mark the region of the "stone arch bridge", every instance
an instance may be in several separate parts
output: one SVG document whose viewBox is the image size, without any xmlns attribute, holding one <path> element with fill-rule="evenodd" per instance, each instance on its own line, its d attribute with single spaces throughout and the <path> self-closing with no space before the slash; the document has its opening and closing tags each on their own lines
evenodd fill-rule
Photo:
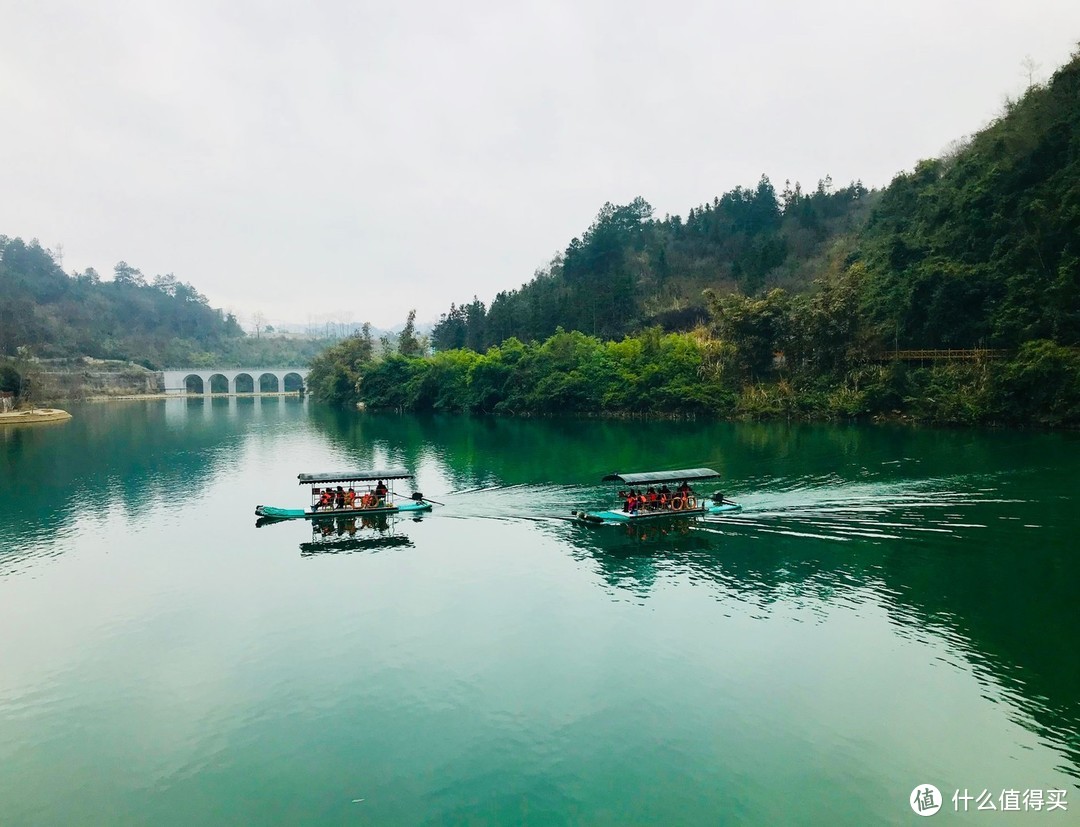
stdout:
<svg viewBox="0 0 1080 827">
<path fill-rule="evenodd" d="M 308 368 L 287 367 L 283 368 L 187 369 L 162 370 L 165 393 L 178 395 L 195 394 L 209 395 L 215 393 L 233 395 L 240 393 L 274 393 L 304 391 Z"/>
</svg>

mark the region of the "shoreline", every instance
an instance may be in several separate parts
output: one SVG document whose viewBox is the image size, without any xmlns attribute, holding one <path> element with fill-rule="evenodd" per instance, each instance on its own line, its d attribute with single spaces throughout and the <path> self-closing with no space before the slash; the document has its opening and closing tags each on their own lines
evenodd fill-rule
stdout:
<svg viewBox="0 0 1080 827">
<path fill-rule="evenodd" d="M 182 399 L 191 400 L 227 399 L 231 398 L 292 397 L 300 397 L 299 391 L 286 392 L 201 394 L 169 394 L 165 393 L 143 394 L 105 395 L 88 396 L 82 399 L 60 400 L 61 401 L 98 402 L 121 401 L 162 400 Z"/>
</svg>

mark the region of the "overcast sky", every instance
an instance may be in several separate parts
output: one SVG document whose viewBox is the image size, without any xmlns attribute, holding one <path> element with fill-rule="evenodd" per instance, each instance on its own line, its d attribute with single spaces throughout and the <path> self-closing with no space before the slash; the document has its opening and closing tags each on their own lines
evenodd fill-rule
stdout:
<svg viewBox="0 0 1080 827">
<path fill-rule="evenodd" d="M 678 214 L 737 185 L 753 185 L 764 172 L 780 190 L 786 178 L 811 187 L 828 173 L 839 185 L 858 178 L 874 188 L 985 124 L 1027 86 L 1020 64 L 1029 55 L 1043 80 L 1070 57 L 1080 39 L 1079 0 L 760 0 L 572 2 L 358 2 L 0 0 L 0 233 L 62 246 L 65 271 L 94 267 L 107 276 L 121 259 L 152 275 L 171 272 L 247 322 L 257 311 L 278 322 L 349 318 L 392 327 L 416 307 L 419 321 L 434 320 L 454 302 L 519 286 L 587 227 L 603 203 L 646 197 L 658 215 Z"/>
</svg>

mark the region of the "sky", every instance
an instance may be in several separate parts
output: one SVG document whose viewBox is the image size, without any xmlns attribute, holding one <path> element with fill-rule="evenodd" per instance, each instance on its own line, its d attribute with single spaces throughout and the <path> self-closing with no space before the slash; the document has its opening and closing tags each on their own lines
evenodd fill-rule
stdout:
<svg viewBox="0 0 1080 827">
<path fill-rule="evenodd" d="M 258 313 L 274 324 L 368 320 L 378 327 L 399 326 L 411 308 L 420 322 L 434 321 L 452 304 L 519 287 L 587 228 L 603 205 L 645 197 L 658 215 L 678 214 L 766 173 L 780 191 L 786 179 L 811 187 L 828 174 L 839 185 L 857 179 L 874 188 L 985 125 L 1029 85 L 1024 59 L 1035 62 L 1035 80 L 1045 80 L 1078 49 L 1080 4 L 1077 0 L 744 0 L 469 2 L 331 0 L 313 3 L 187 0 L 0 0 L 0 232 L 61 250 L 66 272 L 94 267 L 106 278 L 121 259 L 148 275 L 173 273 L 248 325 Z"/>
</svg>

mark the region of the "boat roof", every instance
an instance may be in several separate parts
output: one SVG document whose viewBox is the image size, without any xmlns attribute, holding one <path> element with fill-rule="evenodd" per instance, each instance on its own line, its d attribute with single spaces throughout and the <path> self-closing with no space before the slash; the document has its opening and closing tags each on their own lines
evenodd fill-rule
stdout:
<svg viewBox="0 0 1080 827">
<path fill-rule="evenodd" d="M 645 485 L 653 483 L 699 480 L 721 477 L 717 471 L 707 468 L 627 473 L 615 473 L 604 476 L 601 481 L 608 482 L 621 482 L 631 485 Z"/>
<path fill-rule="evenodd" d="M 403 469 L 370 470 L 361 470 L 327 473 L 304 473 L 298 474 L 299 485 L 309 484 L 382 480 L 412 479 L 414 475 Z"/>
</svg>

